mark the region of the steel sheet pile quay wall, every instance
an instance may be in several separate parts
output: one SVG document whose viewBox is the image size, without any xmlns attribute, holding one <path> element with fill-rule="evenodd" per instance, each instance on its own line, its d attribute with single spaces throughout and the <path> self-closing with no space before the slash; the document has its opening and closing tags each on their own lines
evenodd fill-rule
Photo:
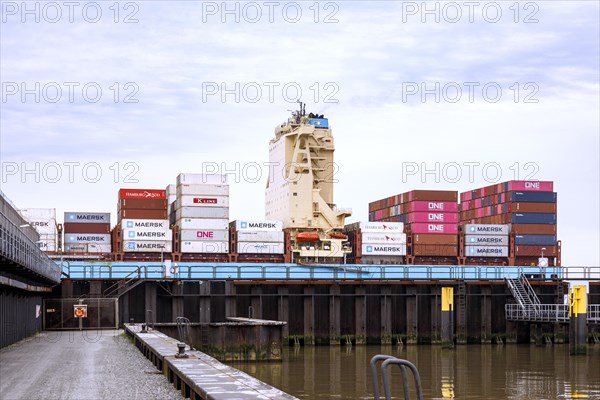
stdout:
<svg viewBox="0 0 600 400">
<path fill-rule="evenodd" d="M 172 234 L 167 217 L 167 200 L 165 191 L 158 189 L 120 189 L 118 203 L 118 223 L 113 232 L 113 242 L 115 249 L 127 253 L 170 253 L 172 249 Z"/>
<path fill-rule="evenodd" d="M 509 239 L 510 225 L 488 224 L 468 224 L 463 226 L 463 231 L 465 235 L 464 244 L 464 256 L 469 257 L 486 257 L 507 258 L 509 255 Z"/>
<path fill-rule="evenodd" d="M 180 236 L 179 253 L 216 254 L 227 254 L 229 250 L 229 188 L 226 175 L 208 175 L 184 173 L 177 176 L 176 199 L 174 204 L 175 223 L 178 228 Z"/>
<path fill-rule="evenodd" d="M 406 242 L 406 235 L 404 232 L 404 223 L 400 222 L 356 222 L 345 226 L 344 231 L 348 236 L 352 249 L 350 256 L 350 262 L 354 263 L 371 264 L 400 264 L 404 262 L 404 257 L 407 253 Z"/>
<path fill-rule="evenodd" d="M 458 253 L 457 241 L 458 225 L 458 192 L 454 191 L 420 190 L 415 190 L 370 203 L 369 208 L 369 221 L 400 222 L 406 223 L 405 230 L 409 235 L 409 245 L 407 250 L 408 256 L 425 257 L 456 257 Z"/>
<path fill-rule="evenodd" d="M 57 244 L 58 234 L 56 216 L 56 208 L 29 208 L 27 209 L 19 209 L 18 211 L 39 234 L 39 246 L 42 251 L 51 252 L 57 251 Z"/>
<path fill-rule="evenodd" d="M 70 253 L 111 253 L 110 219 L 110 213 L 71 212 L 64 212 L 64 251 Z"/>
<path fill-rule="evenodd" d="M 284 240 L 283 224 L 282 221 L 255 221 L 237 220 L 231 222 L 229 226 L 231 234 L 231 252 L 237 252 L 237 254 L 284 254 L 285 247 Z"/>
<path fill-rule="evenodd" d="M 509 181 L 461 193 L 460 220 L 462 224 L 510 224 L 510 231 L 514 238 L 514 246 L 510 247 L 509 257 L 520 259 L 520 261 L 528 264 L 537 262 L 537 258 L 542 255 L 552 257 L 552 262 L 559 263 L 553 258 L 560 256 L 560 248 L 557 239 L 557 193 L 553 191 L 553 181 Z"/>
</svg>

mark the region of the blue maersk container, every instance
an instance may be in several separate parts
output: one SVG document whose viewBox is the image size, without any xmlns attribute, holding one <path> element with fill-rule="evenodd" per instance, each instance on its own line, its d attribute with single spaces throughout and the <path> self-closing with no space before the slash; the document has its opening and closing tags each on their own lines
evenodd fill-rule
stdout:
<svg viewBox="0 0 600 400">
<path fill-rule="evenodd" d="M 511 222 L 517 224 L 556 224 L 556 214 L 552 213 L 513 213 L 512 215 Z"/>
<path fill-rule="evenodd" d="M 509 192 L 508 201 L 515 202 L 534 202 L 553 203 L 557 202 L 557 192 L 524 192 L 512 191 L 514 192 Z"/>
<path fill-rule="evenodd" d="M 546 246 L 555 246 L 557 241 L 556 235 L 515 235 L 515 245 L 525 245 Z"/>
<path fill-rule="evenodd" d="M 328 119 L 326 118 L 313 118 L 311 119 L 307 119 L 306 122 L 308 124 L 313 125 L 317 128 L 328 128 Z"/>
</svg>

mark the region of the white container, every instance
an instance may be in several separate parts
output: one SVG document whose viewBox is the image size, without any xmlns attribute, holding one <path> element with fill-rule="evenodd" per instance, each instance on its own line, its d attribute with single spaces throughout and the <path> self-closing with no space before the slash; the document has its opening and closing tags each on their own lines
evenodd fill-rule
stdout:
<svg viewBox="0 0 600 400">
<path fill-rule="evenodd" d="M 208 175 L 209 174 L 187 173 L 180 173 L 177 177 L 176 182 L 177 186 L 184 184 L 207 184 L 216 185 L 227 184 L 227 176 L 225 175 L 214 174 Z"/>
<path fill-rule="evenodd" d="M 220 219 L 229 219 L 229 208 L 201 207 L 182 207 L 184 208 L 177 209 L 175 213 L 176 215 L 176 221 L 184 218 L 197 218 Z"/>
<path fill-rule="evenodd" d="M 32 227 L 36 229 L 36 231 L 42 235 L 45 234 L 57 234 L 56 217 L 56 209 L 52 208 L 30 208 L 28 209 L 22 209 L 18 210 L 21 215 L 27 220 Z"/>
<path fill-rule="evenodd" d="M 363 244 L 361 249 L 362 251 L 362 255 L 393 255 L 402 256 L 406 255 L 406 245 L 388 244 Z"/>
<path fill-rule="evenodd" d="M 181 230 L 188 229 L 206 229 L 223 230 L 227 230 L 229 226 L 229 219 L 211 219 L 207 218 L 203 219 L 193 218 L 184 218 L 182 219 L 177 219 L 175 223 Z"/>
<path fill-rule="evenodd" d="M 178 197 L 188 195 L 208 195 L 225 196 L 229 196 L 229 185 L 225 185 L 221 184 L 217 185 L 209 184 L 183 184 L 176 187 L 176 194 Z"/>
<path fill-rule="evenodd" d="M 161 220 L 153 219 L 123 219 L 121 222 L 121 228 L 124 230 L 131 230 L 146 231 L 163 232 L 169 230 L 169 221 L 160 219 Z"/>
<path fill-rule="evenodd" d="M 181 241 L 181 253 L 216 253 L 221 254 L 229 252 L 229 242 L 218 242 L 196 241 Z"/>
<path fill-rule="evenodd" d="M 284 243 L 248 242 L 237 242 L 237 254 L 284 254 Z"/>
<path fill-rule="evenodd" d="M 56 240 L 50 239 L 41 239 L 40 243 L 38 243 L 39 249 L 46 252 L 55 251 L 56 251 Z"/>
<path fill-rule="evenodd" d="M 180 230 L 180 241 L 229 241 L 229 230 L 223 230 L 201 229 L 194 229 L 190 230 Z"/>
<path fill-rule="evenodd" d="M 406 244 L 406 234 L 402 233 L 391 233 L 387 234 L 383 233 L 366 233 L 362 232 L 362 244 L 382 244 L 386 243 L 391 244 Z"/>
<path fill-rule="evenodd" d="M 344 231 L 354 231 L 359 229 L 363 232 L 376 233 L 388 233 L 386 232 L 395 233 L 404 233 L 404 223 L 400 222 L 357 222 L 352 224 L 345 226 Z"/>
<path fill-rule="evenodd" d="M 465 235 L 465 246 L 473 245 L 480 246 L 509 246 L 509 237 L 506 235 L 502 236 L 498 235 Z"/>
<path fill-rule="evenodd" d="M 169 241 L 127 241 L 123 240 L 123 251 L 126 252 L 167 252 L 167 253 L 172 251 L 172 243 Z"/>
<path fill-rule="evenodd" d="M 74 244 L 78 243 L 83 244 L 111 244 L 111 238 L 110 234 L 92 234 L 70 233 L 64 233 L 64 240 L 65 244 L 69 243 L 70 244 Z"/>
<path fill-rule="evenodd" d="M 361 260 L 361 264 L 367 264 L 365 265 L 373 264 L 375 265 L 382 264 L 399 263 L 401 259 L 402 255 L 390 256 L 386 256 L 370 255 L 368 256 L 362 255 Z"/>
<path fill-rule="evenodd" d="M 234 221 L 236 231 L 242 231 L 246 230 L 251 231 L 283 231 L 283 225 L 282 221 L 259 221 L 239 220 Z"/>
<path fill-rule="evenodd" d="M 166 186 L 165 192 L 167 197 L 170 196 L 175 196 L 177 193 L 177 186 L 174 184 L 170 184 Z"/>
<path fill-rule="evenodd" d="M 464 227 L 464 233 L 467 235 L 508 235 L 510 232 L 510 225 L 488 224 L 466 224 Z"/>
<path fill-rule="evenodd" d="M 56 219 L 56 208 L 28 208 L 26 209 L 19 209 L 18 211 L 24 218 L 28 219 L 41 220 L 45 220 Z"/>
<path fill-rule="evenodd" d="M 508 257 L 508 246 L 465 246 L 465 256 L 470 257 Z"/>
<path fill-rule="evenodd" d="M 110 213 L 98 213 L 76 212 L 64 212 L 64 222 L 67 223 L 110 223 Z"/>
<path fill-rule="evenodd" d="M 177 196 L 175 195 L 171 195 L 167 196 L 167 201 L 168 207 L 171 207 L 171 205 L 174 209 L 177 198 Z"/>
<path fill-rule="evenodd" d="M 133 241 L 172 241 L 172 230 L 155 231 L 151 230 L 123 229 L 122 240 Z"/>
<path fill-rule="evenodd" d="M 229 207 L 229 197 L 224 196 L 204 195 L 186 195 L 177 198 L 175 205 L 175 210 L 184 207 L 220 207 L 225 208 Z"/>
<path fill-rule="evenodd" d="M 237 231 L 236 234 L 236 240 L 239 242 L 257 242 L 284 243 L 284 231 Z"/>
<path fill-rule="evenodd" d="M 104 244 L 102 245 L 78 243 L 80 244 L 65 244 L 64 249 L 65 252 L 74 252 L 95 253 L 109 253 L 113 250 L 111 244 Z"/>
<path fill-rule="evenodd" d="M 28 219 L 30 225 L 41 235 L 57 235 L 57 227 L 55 219 L 48 220 L 34 219 Z"/>
</svg>

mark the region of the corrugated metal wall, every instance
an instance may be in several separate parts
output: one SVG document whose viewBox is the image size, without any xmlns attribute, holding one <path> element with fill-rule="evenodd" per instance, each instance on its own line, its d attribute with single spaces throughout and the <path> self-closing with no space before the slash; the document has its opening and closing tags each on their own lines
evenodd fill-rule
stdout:
<svg viewBox="0 0 600 400">
<path fill-rule="evenodd" d="M 42 297 L 38 294 L 24 291 L 6 286 L 0 285 L 0 349 L 34 334 L 42 329 L 42 319 L 41 314 L 36 319 L 36 305 L 42 306 Z"/>
</svg>

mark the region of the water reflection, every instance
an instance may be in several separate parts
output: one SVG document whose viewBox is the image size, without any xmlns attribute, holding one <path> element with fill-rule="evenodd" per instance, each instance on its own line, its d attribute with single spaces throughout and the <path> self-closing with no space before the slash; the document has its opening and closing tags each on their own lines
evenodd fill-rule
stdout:
<svg viewBox="0 0 600 400">
<path fill-rule="evenodd" d="M 372 392 L 369 362 L 374 354 L 389 354 L 412 361 L 419 369 L 425 399 L 490 399 L 494 400 L 553 399 L 600 399 L 600 346 L 590 347 L 588 356 L 569 357 L 567 345 L 540 347 L 525 345 L 471 345 L 457 347 L 453 350 L 443 349 L 439 346 L 426 346 L 292 347 L 284 349 L 284 360 L 282 364 L 271 363 L 259 364 L 233 364 L 237 368 L 242 369 L 252 375 L 302 399 L 372 399 Z M 392 368 L 392 392 L 396 398 L 402 398 L 401 375 L 399 370 Z"/>
</svg>

